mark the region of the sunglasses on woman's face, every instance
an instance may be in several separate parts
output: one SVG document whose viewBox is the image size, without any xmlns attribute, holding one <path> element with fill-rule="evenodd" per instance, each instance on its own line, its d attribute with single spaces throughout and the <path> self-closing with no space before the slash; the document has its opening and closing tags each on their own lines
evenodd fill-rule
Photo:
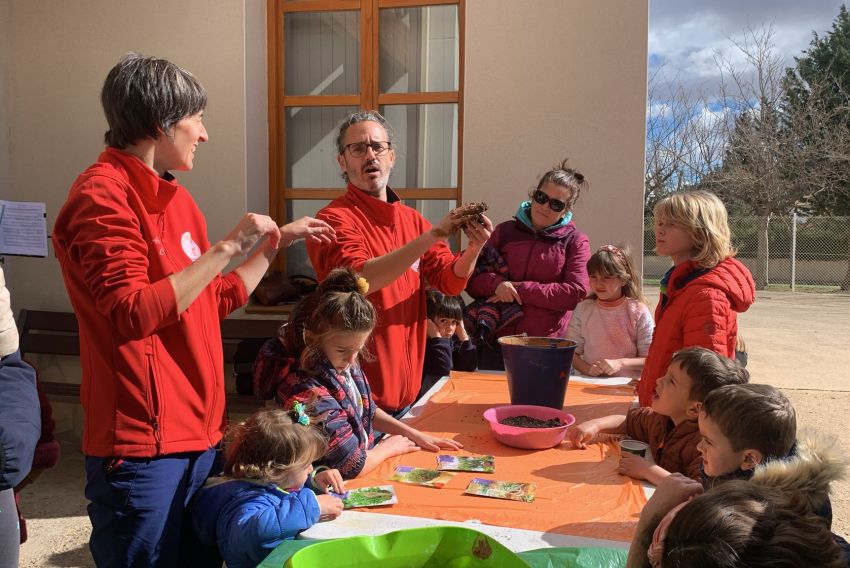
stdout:
<svg viewBox="0 0 850 568">
<path fill-rule="evenodd" d="M 567 206 L 566 202 L 550 198 L 546 193 L 541 190 L 536 190 L 533 196 L 534 201 L 540 205 L 544 205 L 548 203 L 551 210 L 558 213 L 562 212 Z"/>
</svg>

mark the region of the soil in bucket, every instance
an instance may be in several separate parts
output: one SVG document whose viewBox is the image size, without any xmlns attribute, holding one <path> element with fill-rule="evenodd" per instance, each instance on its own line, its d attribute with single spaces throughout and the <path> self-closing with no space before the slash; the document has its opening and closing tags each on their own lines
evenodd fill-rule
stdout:
<svg viewBox="0 0 850 568">
<path fill-rule="evenodd" d="M 511 404 L 547 406 L 553 408 L 562 409 L 569 379 L 573 355 L 577 345 L 573 341 L 557 338 L 518 336 L 504 336 L 497 340 L 501 346 L 510 394 Z"/>
</svg>

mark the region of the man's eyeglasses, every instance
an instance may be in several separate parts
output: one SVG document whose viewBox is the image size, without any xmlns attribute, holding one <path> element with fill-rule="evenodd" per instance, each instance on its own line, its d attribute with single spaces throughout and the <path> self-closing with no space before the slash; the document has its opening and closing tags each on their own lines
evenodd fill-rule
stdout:
<svg viewBox="0 0 850 568">
<path fill-rule="evenodd" d="M 541 205 L 549 204 L 550 209 L 555 212 L 561 212 L 565 210 L 567 206 L 566 202 L 550 198 L 546 193 L 541 190 L 536 190 L 533 195 L 533 198 L 535 202 Z"/>
<path fill-rule="evenodd" d="M 362 157 L 366 155 L 368 148 L 371 148 L 373 152 L 377 157 L 385 154 L 390 150 L 392 146 L 391 142 L 385 141 L 375 141 L 370 143 L 364 142 L 359 142 L 348 144 L 343 147 L 343 152 L 347 149 L 352 157 Z"/>
</svg>

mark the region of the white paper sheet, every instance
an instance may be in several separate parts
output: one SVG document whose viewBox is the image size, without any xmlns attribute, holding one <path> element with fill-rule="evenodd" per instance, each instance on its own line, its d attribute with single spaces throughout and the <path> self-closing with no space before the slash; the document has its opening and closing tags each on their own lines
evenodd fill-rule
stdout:
<svg viewBox="0 0 850 568">
<path fill-rule="evenodd" d="M 578 374 L 571 375 L 570 380 L 582 383 L 606 386 L 617 386 L 628 385 L 633 379 L 632 377 L 618 376 L 611 377 L 607 376 L 603 377 L 591 377 Z"/>
<path fill-rule="evenodd" d="M 47 257 L 46 206 L 44 202 L 21 202 L 0 200 L 0 254 L 26 256 Z"/>
</svg>

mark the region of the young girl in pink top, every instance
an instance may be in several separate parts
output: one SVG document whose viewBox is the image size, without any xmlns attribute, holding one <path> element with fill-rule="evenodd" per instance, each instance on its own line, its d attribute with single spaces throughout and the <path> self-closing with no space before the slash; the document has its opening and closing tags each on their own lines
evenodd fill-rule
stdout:
<svg viewBox="0 0 850 568">
<path fill-rule="evenodd" d="M 587 270 L 590 281 L 590 295 L 576 307 L 568 328 L 567 338 L 578 344 L 573 360 L 575 371 L 590 376 L 607 376 L 620 375 L 638 377 L 652 339 L 654 325 L 652 316 L 640 290 L 640 284 L 630 255 L 621 248 L 609 244 L 601 247 L 588 261 Z"/>
</svg>

